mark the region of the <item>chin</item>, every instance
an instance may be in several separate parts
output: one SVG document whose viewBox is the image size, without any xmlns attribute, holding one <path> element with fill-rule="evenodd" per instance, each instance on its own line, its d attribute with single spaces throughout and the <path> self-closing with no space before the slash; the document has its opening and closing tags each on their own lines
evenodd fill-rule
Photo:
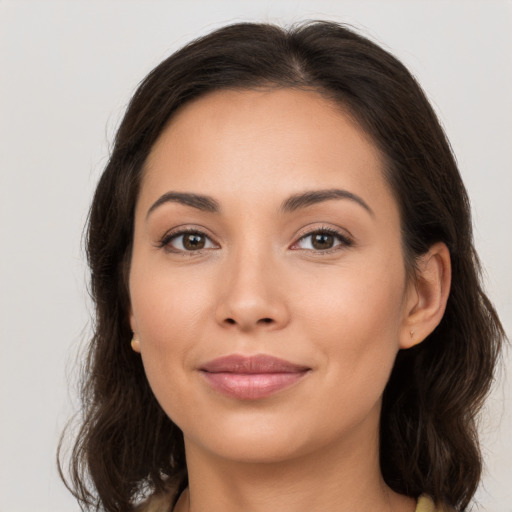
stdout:
<svg viewBox="0 0 512 512">
<path fill-rule="evenodd" d="M 355 418 L 347 418 L 346 424 L 334 424 L 320 415 L 310 414 L 309 423 L 305 417 L 298 418 L 286 412 L 276 415 L 263 410 L 257 411 L 246 410 L 222 415 L 217 421 L 213 420 L 204 423 L 208 428 L 198 429 L 199 422 L 190 422 L 190 430 L 184 424 L 186 450 L 197 448 L 221 459 L 246 463 L 257 464 L 280 463 L 306 457 L 311 454 L 330 450 L 352 436 L 359 423 Z"/>
<path fill-rule="evenodd" d="M 255 463 L 264 463 L 280 461 L 288 458 L 295 457 L 303 451 L 311 441 L 304 428 L 298 428 L 298 423 L 284 414 L 273 414 L 263 408 L 256 408 L 252 407 L 215 414 L 207 414 L 200 419 L 196 416 L 182 422 L 177 417 L 175 422 L 183 430 L 186 448 L 196 447 L 220 458 Z"/>
<path fill-rule="evenodd" d="M 208 443 L 207 449 L 217 457 L 222 459 L 249 464 L 260 464 L 279 463 L 289 461 L 305 455 L 311 450 L 311 446 L 307 443 L 302 443 L 296 439 L 292 442 L 284 436 L 272 436 L 274 437 L 262 436 L 248 435 L 244 436 L 230 437 L 226 436 L 221 440 L 217 440 L 213 443 Z"/>
</svg>

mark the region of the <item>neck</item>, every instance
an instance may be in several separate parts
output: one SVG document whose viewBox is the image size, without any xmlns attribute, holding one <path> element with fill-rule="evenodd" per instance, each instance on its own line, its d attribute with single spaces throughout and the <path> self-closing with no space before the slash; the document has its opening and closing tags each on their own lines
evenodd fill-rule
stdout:
<svg viewBox="0 0 512 512">
<path fill-rule="evenodd" d="M 330 445 L 310 453 L 282 461 L 259 463 L 228 460 L 205 452 L 186 442 L 189 479 L 189 487 L 177 503 L 176 512 L 265 512 L 276 510 L 283 512 L 374 512 L 412 512 L 415 506 L 413 500 L 395 493 L 384 483 L 380 470 L 378 451 L 378 433 L 368 443 L 368 435 L 363 442 L 344 442 L 337 446 Z"/>
</svg>

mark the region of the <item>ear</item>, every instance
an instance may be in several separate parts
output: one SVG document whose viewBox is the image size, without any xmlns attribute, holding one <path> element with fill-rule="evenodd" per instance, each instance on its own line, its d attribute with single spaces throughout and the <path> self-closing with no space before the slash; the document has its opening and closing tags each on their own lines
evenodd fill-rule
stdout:
<svg viewBox="0 0 512 512">
<path fill-rule="evenodd" d="M 449 250 L 444 243 L 439 242 L 433 245 L 426 254 L 422 255 L 417 262 L 417 270 L 414 282 L 409 286 L 400 337 L 400 348 L 407 349 L 422 342 L 439 324 L 444 314 L 450 290 L 451 280 L 451 264 Z"/>
<path fill-rule="evenodd" d="M 130 326 L 133 333 L 133 338 L 132 336 L 131 344 L 132 350 L 138 353 L 140 353 L 140 341 L 137 334 L 138 329 L 137 328 L 135 318 L 131 309 L 130 307 L 130 309 L 129 316 Z"/>
</svg>

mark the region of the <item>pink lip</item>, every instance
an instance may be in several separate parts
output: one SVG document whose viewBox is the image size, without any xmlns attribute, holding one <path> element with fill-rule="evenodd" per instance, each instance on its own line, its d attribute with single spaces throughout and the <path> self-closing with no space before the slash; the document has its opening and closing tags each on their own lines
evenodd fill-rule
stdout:
<svg viewBox="0 0 512 512">
<path fill-rule="evenodd" d="M 298 382 L 311 368 L 270 356 L 264 355 L 251 356 L 231 355 L 213 360 L 203 365 L 199 369 L 210 386 L 217 391 L 228 396 L 245 400 L 254 400 L 267 397 Z"/>
</svg>

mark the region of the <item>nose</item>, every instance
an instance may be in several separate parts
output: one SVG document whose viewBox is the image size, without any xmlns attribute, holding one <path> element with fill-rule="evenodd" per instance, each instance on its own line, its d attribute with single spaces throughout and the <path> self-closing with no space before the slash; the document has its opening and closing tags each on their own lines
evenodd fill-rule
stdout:
<svg viewBox="0 0 512 512">
<path fill-rule="evenodd" d="M 264 254 L 251 254 L 244 257 L 240 254 L 231 261 L 226 262 L 226 269 L 221 278 L 216 313 L 216 320 L 221 326 L 236 329 L 245 332 L 256 330 L 274 330 L 283 328 L 288 324 L 290 316 L 285 298 L 284 287 L 279 275 L 279 270 L 271 258 Z"/>
</svg>

